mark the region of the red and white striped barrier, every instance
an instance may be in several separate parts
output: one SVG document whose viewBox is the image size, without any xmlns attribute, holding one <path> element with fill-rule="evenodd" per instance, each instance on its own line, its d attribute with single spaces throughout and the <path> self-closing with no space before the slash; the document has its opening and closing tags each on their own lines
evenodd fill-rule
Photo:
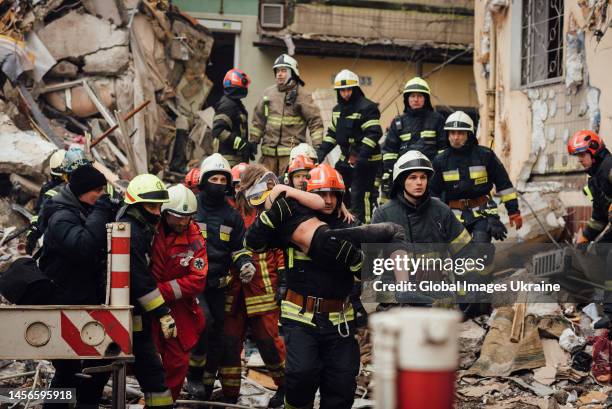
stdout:
<svg viewBox="0 0 612 409">
<path fill-rule="evenodd" d="M 130 240 L 131 234 L 130 225 L 127 223 L 116 222 L 107 225 L 107 239 L 109 252 L 108 263 L 109 278 L 107 288 L 110 294 L 107 298 L 107 303 L 112 306 L 126 306 L 130 305 L 129 289 L 130 285 Z"/>
<path fill-rule="evenodd" d="M 372 331 L 373 347 L 374 378 L 375 386 L 374 395 L 377 409 L 452 409 L 454 404 L 455 386 L 455 373 L 458 367 L 458 325 L 461 320 L 461 314 L 455 311 L 425 308 L 397 308 L 389 311 L 371 315 L 370 326 Z"/>
</svg>

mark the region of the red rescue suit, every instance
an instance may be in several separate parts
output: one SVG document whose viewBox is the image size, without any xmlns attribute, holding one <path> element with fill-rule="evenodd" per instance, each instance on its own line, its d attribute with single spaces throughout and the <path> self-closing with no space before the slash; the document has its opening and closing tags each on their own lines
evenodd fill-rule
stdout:
<svg viewBox="0 0 612 409">
<path fill-rule="evenodd" d="M 252 280 L 248 283 L 241 283 L 238 270 L 232 269 L 232 280 L 226 295 L 224 333 L 226 341 L 226 346 L 220 370 L 222 387 L 224 396 L 230 398 L 238 398 L 240 390 L 241 378 L 241 353 L 245 338 L 247 326 L 251 329 L 251 335 L 269 372 L 277 386 L 284 386 L 285 345 L 280 337 L 278 326 L 280 311 L 275 297 L 278 283 L 278 270 L 284 269 L 284 258 L 281 250 L 276 249 L 260 254 L 252 254 L 253 262 L 256 268 L 256 272 Z M 246 229 L 254 222 L 257 214 L 253 212 L 243 216 Z"/>
<path fill-rule="evenodd" d="M 177 338 L 163 339 L 158 320 L 153 323 L 154 340 L 161 356 L 166 376 L 166 383 L 172 394 L 175 401 L 179 396 L 188 369 L 189 357 L 189 352 L 196 343 L 205 325 L 204 315 L 198 304 L 196 296 L 204 290 L 208 268 L 208 263 L 205 240 L 201 234 L 198 226 L 195 222 L 191 222 L 188 229 L 182 235 L 170 230 L 162 221 L 159 226 L 153 242 L 151 263 L 153 275 L 160 291 L 166 303 L 169 307 L 177 328 Z"/>
</svg>

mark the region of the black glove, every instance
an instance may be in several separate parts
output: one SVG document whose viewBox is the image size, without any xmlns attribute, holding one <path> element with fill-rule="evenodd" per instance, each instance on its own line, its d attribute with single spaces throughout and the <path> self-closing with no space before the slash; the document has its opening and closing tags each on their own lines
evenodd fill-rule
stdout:
<svg viewBox="0 0 612 409">
<path fill-rule="evenodd" d="M 287 200 L 286 196 L 286 192 L 282 192 L 275 200 L 272 204 L 271 208 L 264 212 L 270 220 L 275 228 L 279 227 L 282 223 L 288 220 L 293 214 L 296 206 L 295 201 L 291 200 Z"/>
<path fill-rule="evenodd" d="M 107 210 L 111 210 L 112 211 L 115 207 L 115 205 L 108 194 L 104 194 L 98 198 L 94 205 L 94 208 Z"/>
<path fill-rule="evenodd" d="M 248 159 L 251 160 L 255 160 L 256 156 L 258 152 L 258 144 L 254 142 L 248 142 Z"/>
<path fill-rule="evenodd" d="M 37 245 L 39 239 L 42 235 L 39 228 L 37 223 L 32 223 L 31 228 L 28 232 L 26 236 L 26 246 L 25 250 L 28 255 L 32 255 Z"/>
<path fill-rule="evenodd" d="M 488 229 L 494 239 L 502 241 L 507 237 L 507 230 L 505 226 L 498 217 L 489 216 L 487 219 L 488 225 Z"/>
</svg>

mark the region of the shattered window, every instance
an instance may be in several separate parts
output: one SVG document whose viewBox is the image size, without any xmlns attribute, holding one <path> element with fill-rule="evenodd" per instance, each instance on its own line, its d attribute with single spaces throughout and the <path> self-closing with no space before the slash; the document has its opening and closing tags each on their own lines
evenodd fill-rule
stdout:
<svg viewBox="0 0 612 409">
<path fill-rule="evenodd" d="M 559 78 L 563 75 L 563 18 L 564 0 L 523 0 L 522 23 L 521 68 L 521 85 L 535 85 L 539 82 Z"/>
</svg>

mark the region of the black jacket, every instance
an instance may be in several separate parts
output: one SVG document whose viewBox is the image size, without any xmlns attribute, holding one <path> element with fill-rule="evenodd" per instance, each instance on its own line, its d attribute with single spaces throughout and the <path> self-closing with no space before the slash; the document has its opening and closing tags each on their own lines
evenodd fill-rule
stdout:
<svg viewBox="0 0 612 409">
<path fill-rule="evenodd" d="M 42 185 L 36 203 L 34 207 L 34 213 L 38 214 L 44 205 L 45 202 L 57 194 L 59 190 L 60 185 L 64 184 L 64 180 L 58 177 L 54 176 L 49 181 Z"/>
<path fill-rule="evenodd" d="M 434 157 L 448 146 L 448 142 L 444 128 L 444 118 L 438 113 L 431 108 L 431 104 L 426 104 L 426 106 L 417 110 L 406 108 L 404 113 L 394 118 L 390 125 L 382 148 L 384 172 L 391 174 L 394 164 L 398 158 L 408 151 L 412 150 L 416 150 L 426 155 L 429 159 L 433 161 Z"/>
<path fill-rule="evenodd" d="M 250 255 L 243 247 L 243 240 L 245 232 L 244 222 L 238 211 L 225 200 L 221 203 L 213 203 L 206 199 L 205 193 L 199 193 L 198 198 L 198 210 L 194 219 L 198 224 L 202 233 L 206 240 L 207 253 L 209 265 L 208 264 L 207 286 L 214 287 L 219 286 L 219 280 L 228 275 L 231 263 L 234 263 L 239 271 L 244 264 L 253 262 Z"/>
<path fill-rule="evenodd" d="M 212 137 L 219 139 L 219 152 L 223 155 L 237 155 L 240 147 L 241 149 L 248 140 L 248 114 L 246 109 L 240 99 L 233 99 L 224 94 L 215 107 L 215 115 L 213 119 Z"/>
<path fill-rule="evenodd" d="M 432 193 L 447 203 L 451 200 L 464 199 L 475 199 L 489 194 L 494 185 L 497 193 L 501 198 L 501 202 L 505 204 L 508 214 L 514 214 L 519 212 L 517 195 L 506 170 L 496 155 L 491 149 L 478 145 L 475 137 L 471 136 L 461 149 L 447 148 L 433 160 L 434 174 L 431 183 Z"/>
<path fill-rule="evenodd" d="M 427 196 L 416 206 L 406 200 L 402 192 L 398 192 L 393 198 L 375 210 L 372 220 L 372 224 L 386 222 L 396 223 L 404 227 L 407 241 L 411 243 L 441 243 L 453 245 L 448 249 L 454 254 L 458 253 L 467 244 L 471 241 L 471 237 L 463 225 L 456 217 L 448 206 L 436 198 Z"/>
<path fill-rule="evenodd" d="M 106 277 L 106 224 L 112 221 L 114 217 L 112 204 L 106 196 L 102 198 L 92 207 L 80 203 L 67 185 L 60 189 L 59 193 L 46 203 L 45 208 L 50 216 L 45 223 L 44 239 L 40 261 L 40 269 L 58 286 L 56 303 L 61 304 L 79 305 L 98 304 L 104 301 Z"/>
<path fill-rule="evenodd" d="M 376 104 L 365 97 L 359 87 L 355 87 L 349 101 L 345 101 L 338 94 L 338 103 L 332 110 L 332 122 L 317 152 L 319 161 L 322 162 L 325 157 L 336 145 L 340 146 L 343 157 L 348 158 L 350 153 L 354 153 L 371 161 L 376 160 L 381 160 L 380 146 L 378 142 L 382 136 L 382 130 L 380 124 L 380 112 Z"/>
<path fill-rule="evenodd" d="M 604 230 L 608 223 L 608 211 L 609 207 L 612 203 L 612 156 L 608 150 L 604 149 L 595 156 L 595 163 L 588 171 L 589 176 L 588 185 L 588 189 L 592 197 L 593 209 L 591 219 L 588 221 L 583 233 L 586 238 L 592 241 Z"/>
<path fill-rule="evenodd" d="M 152 242 L 156 231 L 156 225 L 147 220 L 138 206 L 132 205 L 121 208 L 117 216 L 117 221 L 129 223 L 131 228 L 130 249 L 130 302 L 134 307 L 135 314 L 152 313 L 158 318 L 170 312 L 157 286 L 155 279 L 151 273 L 150 264 Z"/>
</svg>

